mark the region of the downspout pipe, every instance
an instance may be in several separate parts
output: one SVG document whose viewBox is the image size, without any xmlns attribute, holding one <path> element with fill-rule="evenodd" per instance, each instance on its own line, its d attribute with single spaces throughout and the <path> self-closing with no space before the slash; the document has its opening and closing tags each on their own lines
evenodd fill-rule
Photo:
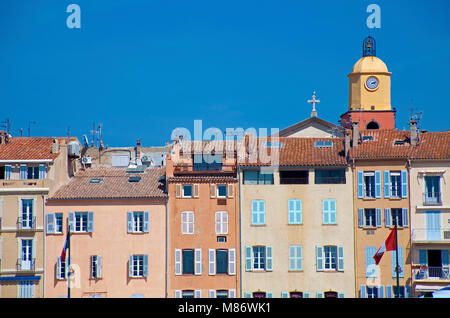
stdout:
<svg viewBox="0 0 450 318">
<path fill-rule="evenodd" d="M 238 173 L 239 201 L 239 245 L 240 265 L 239 267 L 240 271 L 240 298 L 242 298 L 242 279 L 243 281 L 242 274 L 242 237 L 241 232 L 242 234 L 241 219 L 241 168 L 242 167 L 238 166 Z"/>
</svg>

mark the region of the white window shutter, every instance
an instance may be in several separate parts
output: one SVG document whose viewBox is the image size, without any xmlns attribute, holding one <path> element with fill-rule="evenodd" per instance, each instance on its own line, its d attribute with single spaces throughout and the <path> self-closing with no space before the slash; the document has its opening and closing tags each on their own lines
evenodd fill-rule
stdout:
<svg viewBox="0 0 450 318">
<path fill-rule="evenodd" d="M 323 250 L 323 246 L 316 246 L 316 270 L 319 271 L 323 271 L 324 265 Z"/>
<path fill-rule="evenodd" d="M 48 213 L 46 217 L 47 224 L 46 231 L 47 229 L 47 234 L 50 234 L 55 233 L 55 214 L 53 213 Z"/>
<path fill-rule="evenodd" d="M 202 273 L 202 250 L 200 247 L 199 249 L 195 249 L 194 254 L 195 252 L 195 267 L 194 272 L 195 270 L 195 275 L 201 275 Z"/>
<path fill-rule="evenodd" d="M 229 249 L 228 254 L 228 274 L 231 275 L 235 275 L 236 273 L 236 256 L 235 249 Z"/>
<path fill-rule="evenodd" d="M 61 257 L 59 256 L 57 257 L 56 268 L 56 278 L 58 279 L 62 279 L 61 274 Z"/>
<path fill-rule="evenodd" d="M 195 296 L 193 297 L 197 298 L 201 298 L 201 290 L 195 290 Z"/>
<path fill-rule="evenodd" d="M 224 211 L 222 213 L 222 234 L 228 234 L 228 212 Z"/>
<path fill-rule="evenodd" d="M 128 213 L 127 211 L 127 231 L 128 233 L 132 233 L 133 231 L 133 212 L 129 211 Z"/>
<path fill-rule="evenodd" d="M 94 212 L 90 211 L 88 213 L 87 231 L 87 232 L 92 233 L 94 228 Z"/>
<path fill-rule="evenodd" d="M 216 274 L 215 253 L 216 252 L 215 249 L 210 249 L 208 250 L 209 258 L 209 275 L 214 275 Z"/>
<path fill-rule="evenodd" d="M 266 246 L 266 271 L 272 271 L 273 269 L 273 261 L 272 246 Z"/>
<path fill-rule="evenodd" d="M 182 273 L 182 253 L 181 249 L 175 249 L 175 275 L 181 275 Z"/>
<path fill-rule="evenodd" d="M 338 246 L 338 260 L 337 265 L 338 271 L 344 271 L 344 246 Z"/>
<path fill-rule="evenodd" d="M 148 276 L 148 254 L 146 254 L 144 255 L 143 266 L 143 276 L 146 277 Z"/>
<path fill-rule="evenodd" d="M 193 184 L 193 198 L 199 198 L 199 184 Z"/>
<path fill-rule="evenodd" d="M 234 289 L 230 289 L 228 293 L 229 298 L 236 298 L 236 290 Z"/>
<path fill-rule="evenodd" d="M 133 277 L 133 255 L 130 255 L 129 258 L 129 277 Z"/>
<path fill-rule="evenodd" d="M 252 248 L 249 246 L 245 246 L 245 270 L 247 271 L 251 271 L 252 269 Z"/>
<path fill-rule="evenodd" d="M 215 228 L 216 234 L 221 234 L 221 227 L 222 229 L 221 225 L 222 217 L 220 216 L 222 216 L 220 211 L 215 213 Z"/>
<path fill-rule="evenodd" d="M 187 213 L 188 212 L 181 212 L 181 228 L 182 234 L 184 234 L 188 233 Z"/>
<path fill-rule="evenodd" d="M 99 255 L 97 257 L 97 278 L 101 278 L 102 276 L 102 257 L 103 256 Z"/>
<path fill-rule="evenodd" d="M 187 215 L 188 215 L 188 229 L 187 229 L 189 234 L 194 234 L 195 224 L 195 217 L 194 212 L 190 211 Z"/>
<path fill-rule="evenodd" d="M 216 298 L 216 290 L 212 289 L 210 289 L 209 292 L 209 298 Z"/>
<path fill-rule="evenodd" d="M 233 198 L 234 196 L 234 184 L 228 184 L 227 193 L 228 198 Z"/>
<path fill-rule="evenodd" d="M 181 290 L 175 290 L 175 298 L 182 298 L 182 294 Z"/>
<path fill-rule="evenodd" d="M 149 218 L 150 212 L 148 211 L 144 211 L 144 221 L 143 232 L 145 233 L 149 233 Z"/>
<path fill-rule="evenodd" d="M 216 190 L 217 192 L 216 188 L 217 189 L 215 184 L 211 184 L 210 187 L 210 197 L 212 198 L 216 198 Z"/>
<path fill-rule="evenodd" d="M 74 232 L 75 230 L 75 212 L 69 212 L 68 220 L 70 232 Z"/>
<path fill-rule="evenodd" d="M 181 184 L 176 184 L 176 198 L 181 198 Z"/>
</svg>

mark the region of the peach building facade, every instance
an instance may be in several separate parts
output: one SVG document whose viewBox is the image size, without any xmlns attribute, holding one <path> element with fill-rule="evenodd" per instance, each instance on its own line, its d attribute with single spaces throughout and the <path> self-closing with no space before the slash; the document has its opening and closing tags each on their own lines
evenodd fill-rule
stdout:
<svg viewBox="0 0 450 318">
<path fill-rule="evenodd" d="M 82 171 L 69 183 L 47 201 L 46 226 L 46 298 L 67 297 L 70 278 L 70 297 L 111 297 L 118 298 L 141 297 L 165 298 L 166 266 L 165 254 L 166 244 L 166 209 L 167 195 L 165 191 L 164 176 L 165 168 L 146 169 L 144 166 L 139 172 L 118 168 L 93 168 Z M 66 253 L 66 261 L 62 261 L 61 256 L 66 239 L 69 225 L 71 229 L 70 240 L 70 256 Z"/>
<path fill-rule="evenodd" d="M 171 156 L 166 161 L 169 200 L 168 209 L 168 247 L 167 251 L 168 263 L 168 283 L 167 298 L 232 298 L 239 297 L 239 226 L 238 219 L 238 196 L 236 184 L 235 154 L 233 150 L 226 155 L 222 143 L 215 148 L 213 161 L 205 160 L 211 153 L 204 151 L 209 142 L 195 142 L 176 142 Z"/>
</svg>

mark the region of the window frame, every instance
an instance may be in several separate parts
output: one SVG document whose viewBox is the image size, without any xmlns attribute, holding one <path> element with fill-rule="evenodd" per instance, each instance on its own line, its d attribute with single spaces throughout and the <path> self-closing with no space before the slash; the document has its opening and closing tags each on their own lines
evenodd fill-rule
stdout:
<svg viewBox="0 0 450 318">
<path fill-rule="evenodd" d="M 88 231 L 88 212 L 75 212 L 74 215 L 74 233 L 87 233 Z"/>
<path fill-rule="evenodd" d="M 193 184 L 182 184 L 182 198 L 193 198 Z M 190 187 L 191 191 L 190 195 L 185 195 L 185 187 Z"/>
<path fill-rule="evenodd" d="M 323 247 L 323 267 L 324 271 L 337 271 L 338 269 L 338 263 L 337 265 L 338 259 L 338 247 L 333 245 L 326 245 L 324 246 Z"/>
<path fill-rule="evenodd" d="M 228 185 L 224 184 L 217 184 L 216 189 L 217 193 L 216 194 L 217 198 L 227 198 L 228 192 L 227 194 L 228 190 Z M 225 193 L 224 195 L 220 195 L 220 190 L 219 190 L 220 188 L 225 189 Z"/>
<path fill-rule="evenodd" d="M 363 192 L 363 197 L 366 198 L 376 198 L 376 180 L 375 171 L 364 171 L 363 174 L 363 187 L 364 185 Z"/>
<path fill-rule="evenodd" d="M 252 270 L 261 271 L 265 271 L 266 269 L 267 262 L 266 261 L 266 246 L 258 245 L 254 246 L 252 246 Z"/>
<path fill-rule="evenodd" d="M 193 249 L 182 249 L 181 252 L 181 274 L 184 275 L 195 275 L 195 250 Z M 189 258 L 186 256 L 190 256 L 190 253 L 192 253 L 192 262 L 190 262 Z M 186 271 L 188 270 L 187 265 L 189 265 L 189 267 L 192 267 L 192 272 L 190 271 Z"/>
<path fill-rule="evenodd" d="M 376 227 L 377 222 L 376 221 L 376 209 L 374 208 L 364 208 L 364 227 Z M 368 219 L 373 220 L 373 224 L 368 224 L 367 225 Z M 370 215 L 367 215 L 368 212 L 370 212 Z M 373 211 L 373 216 L 372 214 Z"/>
</svg>

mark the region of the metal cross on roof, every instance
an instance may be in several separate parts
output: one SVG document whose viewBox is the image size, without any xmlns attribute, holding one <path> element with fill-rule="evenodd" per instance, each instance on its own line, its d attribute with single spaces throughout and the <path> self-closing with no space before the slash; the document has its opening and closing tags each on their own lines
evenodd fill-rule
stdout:
<svg viewBox="0 0 450 318">
<path fill-rule="evenodd" d="M 316 103 L 320 103 L 320 100 L 316 99 L 316 92 L 314 91 L 313 93 L 312 100 L 308 100 L 307 102 L 313 105 L 313 108 L 311 113 L 311 117 L 317 117 L 317 112 L 315 107 Z"/>
</svg>

